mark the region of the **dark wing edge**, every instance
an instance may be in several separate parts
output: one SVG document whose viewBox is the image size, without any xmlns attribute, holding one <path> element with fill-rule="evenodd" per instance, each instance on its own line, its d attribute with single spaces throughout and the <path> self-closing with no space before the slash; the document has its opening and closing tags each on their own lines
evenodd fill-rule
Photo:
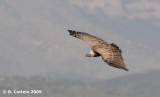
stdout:
<svg viewBox="0 0 160 97">
<path fill-rule="evenodd" d="M 109 44 L 111 45 L 112 49 L 117 50 L 122 53 L 121 49 L 115 44 L 113 43 Z"/>
<path fill-rule="evenodd" d="M 82 34 L 84 32 L 75 31 L 69 30 L 67 31 L 71 34 L 70 35 L 78 34 Z"/>
</svg>

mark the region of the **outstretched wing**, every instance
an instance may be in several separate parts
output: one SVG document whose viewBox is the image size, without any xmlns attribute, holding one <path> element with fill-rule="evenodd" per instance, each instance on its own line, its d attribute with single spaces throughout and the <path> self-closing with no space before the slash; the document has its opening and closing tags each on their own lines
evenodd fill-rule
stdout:
<svg viewBox="0 0 160 97">
<path fill-rule="evenodd" d="M 123 69 L 127 71 L 129 70 L 127 69 L 122 56 L 122 52 L 118 46 L 113 43 L 111 44 L 110 45 L 110 52 L 109 50 L 107 54 L 109 55 L 107 57 L 104 51 L 104 54 L 101 55 L 104 61 L 111 66 L 121 69 Z"/>
<path fill-rule="evenodd" d="M 78 38 L 87 42 L 91 47 L 97 45 L 101 44 L 105 44 L 109 45 L 109 44 L 100 38 L 97 37 L 87 33 L 83 32 L 77 32 L 79 31 L 75 32 L 77 31 L 68 30 L 71 36 Z"/>
</svg>

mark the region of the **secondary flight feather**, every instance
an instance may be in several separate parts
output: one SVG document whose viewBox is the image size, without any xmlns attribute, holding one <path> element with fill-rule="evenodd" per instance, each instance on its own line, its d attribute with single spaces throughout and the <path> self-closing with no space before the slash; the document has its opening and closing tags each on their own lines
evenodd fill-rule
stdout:
<svg viewBox="0 0 160 97">
<path fill-rule="evenodd" d="M 83 40 L 89 44 L 91 48 L 90 52 L 86 54 L 86 57 L 97 57 L 101 56 L 103 61 L 109 65 L 113 67 L 114 67 L 125 70 L 126 71 L 130 70 L 126 67 L 126 66 L 123 59 L 122 55 L 122 51 L 121 50 L 116 44 L 112 43 L 110 44 L 102 39 L 90 34 L 83 32 L 81 32 L 69 30 L 68 31 L 70 34 L 72 36 L 80 39 Z"/>
</svg>

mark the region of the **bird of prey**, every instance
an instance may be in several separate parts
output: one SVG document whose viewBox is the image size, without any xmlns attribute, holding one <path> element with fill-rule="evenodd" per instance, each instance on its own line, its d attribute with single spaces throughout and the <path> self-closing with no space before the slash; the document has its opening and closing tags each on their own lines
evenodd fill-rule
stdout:
<svg viewBox="0 0 160 97">
<path fill-rule="evenodd" d="M 85 55 L 87 57 L 97 57 L 101 56 L 104 62 L 111 66 L 127 71 L 130 69 L 126 68 L 126 66 L 123 59 L 122 55 L 122 51 L 121 50 L 116 44 L 112 43 L 110 44 L 102 39 L 90 34 L 83 32 L 81 32 L 69 30 L 68 31 L 70 34 L 72 36 L 80 39 L 83 40 L 89 44 L 91 48 L 90 52 Z"/>
</svg>

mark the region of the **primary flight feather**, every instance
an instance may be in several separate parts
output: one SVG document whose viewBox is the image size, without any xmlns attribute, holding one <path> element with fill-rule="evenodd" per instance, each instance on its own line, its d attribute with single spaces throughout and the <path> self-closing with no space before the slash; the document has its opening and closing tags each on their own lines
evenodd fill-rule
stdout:
<svg viewBox="0 0 160 97">
<path fill-rule="evenodd" d="M 86 54 L 86 57 L 97 57 L 101 56 L 104 62 L 111 66 L 128 71 L 128 67 L 127 69 L 122 56 L 122 52 L 121 50 L 118 46 L 113 43 L 110 44 L 102 39 L 90 34 L 84 32 L 80 32 L 69 30 L 68 30 L 71 36 L 78 38 L 85 41 L 89 44 L 91 48 L 90 52 Z"/>
</svg>

